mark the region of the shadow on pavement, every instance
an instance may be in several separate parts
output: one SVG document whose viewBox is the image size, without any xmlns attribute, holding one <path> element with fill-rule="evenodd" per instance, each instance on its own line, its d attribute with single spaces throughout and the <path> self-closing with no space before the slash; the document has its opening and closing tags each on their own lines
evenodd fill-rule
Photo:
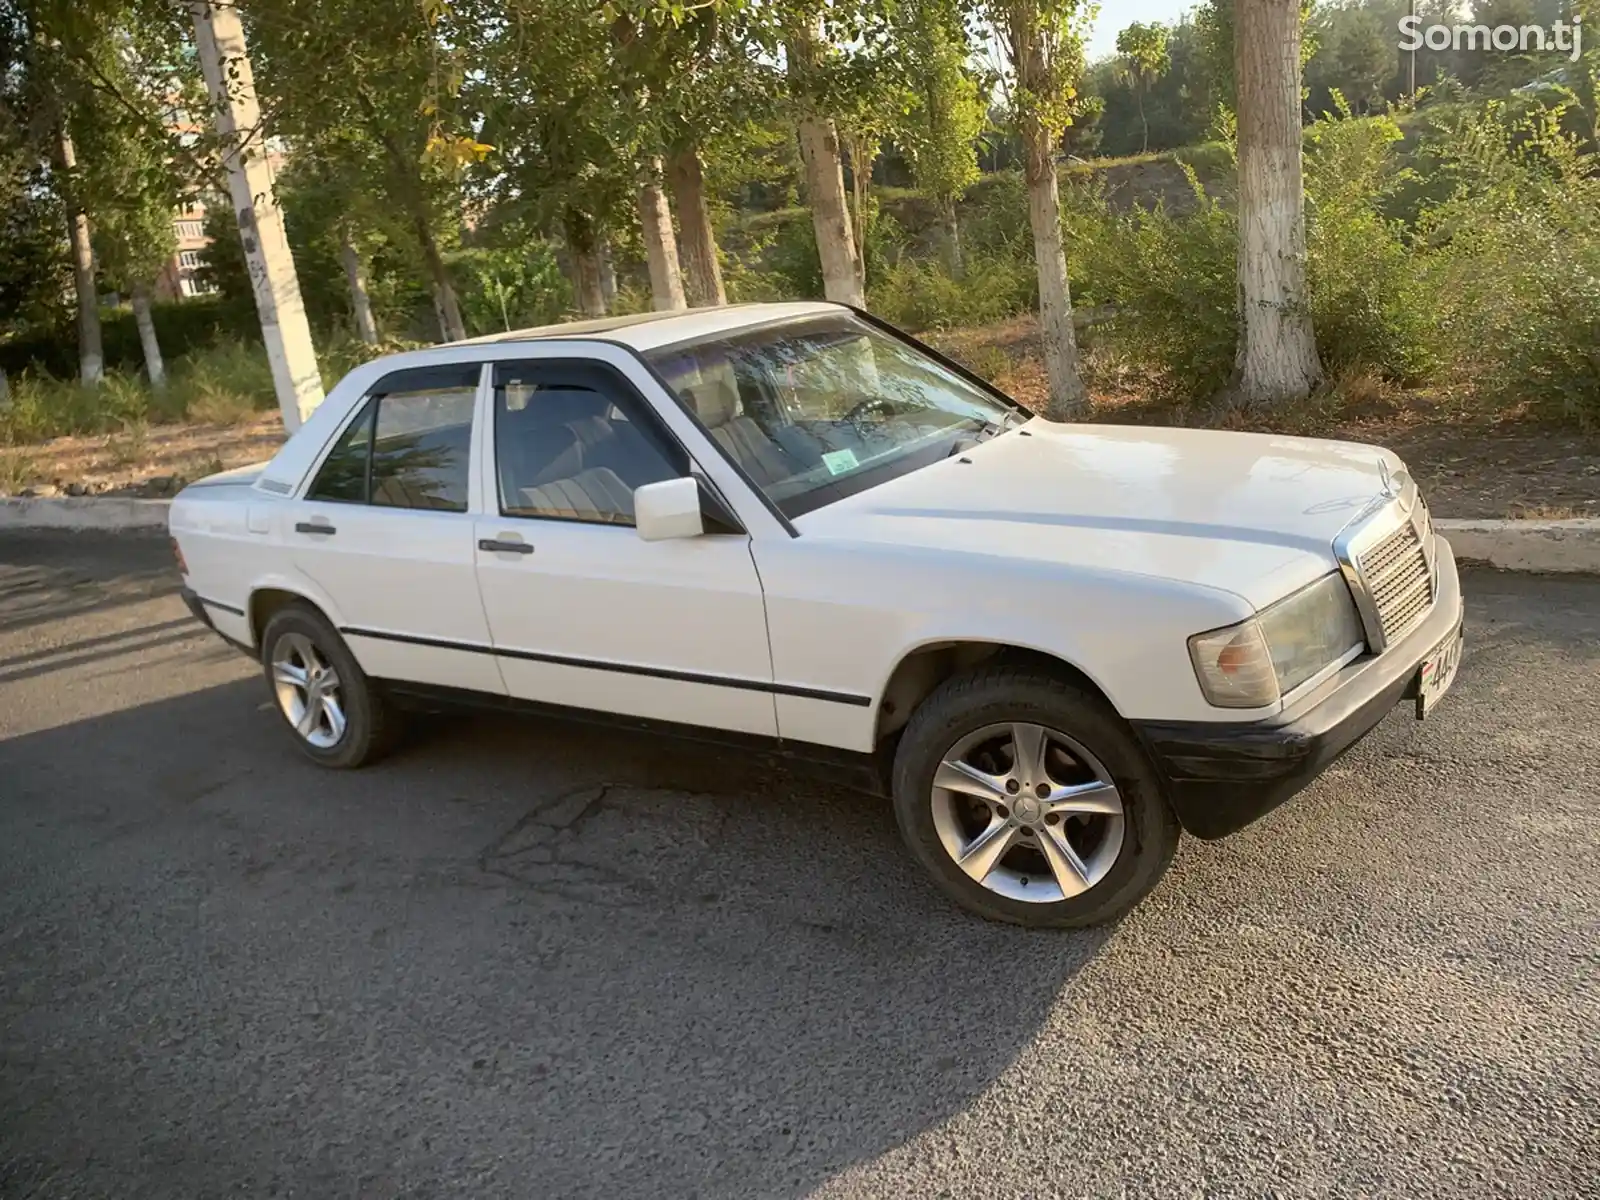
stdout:
<svg viewBox="0 0 1600 1200">
<path fill-rule="evenodd" d="M 1108 934 L 1038 935 L 982 923 L 950 907 L 902 853 L 887 805 L 768 762 L 578 726 L 471 718 L 429 730 L 389 763 L 355 774 L 325 773 L 302 761 L 268 712 L 260 683 L 246 680 L 0 743 L 0 925 L 8 934 L 0 969 L 6 1029 L 0 1066 L 0 1193 L 147 1196 L 279 1190 L 307 1195 L 799 1195 L 961 1112 L 1034 1040 L 1062 985 L 1094 956 Z"/>
</svg>

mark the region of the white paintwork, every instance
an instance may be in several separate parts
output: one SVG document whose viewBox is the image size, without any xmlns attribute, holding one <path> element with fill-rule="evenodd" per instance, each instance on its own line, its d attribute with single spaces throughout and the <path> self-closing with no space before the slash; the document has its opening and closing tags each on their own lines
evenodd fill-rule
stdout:
<svg viewBox="0 0 1600 1200">
<path fill-rule="evenodd" d="M 266 586 L 304 594 L 340 625 L 466 645 L 461 650 L 352 636 L 352 648 L 370 674 L 513 694 L 518 698 L 870 751 L 875 742 L 879 703 L 897 664 L 918 648 L 954 642 L 1017 645 L 1051 655 L 1083 671 L 1129 719 L 1236 721 L 1278 710 L 1215 710 L 1201 696 L 1186 650 L 1188 636 L 1238 621 L 1337 567 L 1332 539 L 1382 488 L 1384 470 L 1402 472 L 1400 460 L 1376 447 L 1275 436 L 1029 422 L 966 452 L 796 518 L 793 534 L 631 350 L 831 310 L 808 304 L 706 310 L 433 348 L 367 363 L 351 372 L 269 465 L 185 489 L 170 518 L 198 594 L 246 610 L 253 591 Z M 545 358 L 607 362 L 640 393 L 749 532 L 647 540 L 629 527 L 498 515 L 489 363 Z M 478 394 L 465 515 L 310 502 L 302 499 L 324 454 L 375 382 L 393 370 L 460 361 L 486 364 Z M 294 522 L 323 519 L 339 529 L 334 539 L 293 533 Z M 527 555 L 479 549 L 482 539 L 531 543 Z"/>
<path fill-rule="evenodd" d="M 699 486 L 691 476 L 642 486 L 634 491 L 636 535 L 647 542 L 699 536 L 704 533 Z"/>
</svg>

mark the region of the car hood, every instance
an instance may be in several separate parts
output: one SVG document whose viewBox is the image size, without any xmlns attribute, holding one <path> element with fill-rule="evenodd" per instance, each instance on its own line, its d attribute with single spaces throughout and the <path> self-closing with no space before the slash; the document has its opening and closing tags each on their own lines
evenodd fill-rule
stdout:
<svg viewBox="0 0 1600 1200">
<path fill-rule="evenodd" d="M 934 549 L 1158 577 L 1233 592 L 1260 608 L 1337 567 L 1332 546 L 1335 536 L 1383 490 L 1386 470 L 1397 481 L 1405 468 L 1390 451 L 1354 443 L 1258 434 L 1142 427 L 1066 425 L 1036 419 L 965 453 L 829 504 L 795 520 L 802 535 Z"/>
</svg>

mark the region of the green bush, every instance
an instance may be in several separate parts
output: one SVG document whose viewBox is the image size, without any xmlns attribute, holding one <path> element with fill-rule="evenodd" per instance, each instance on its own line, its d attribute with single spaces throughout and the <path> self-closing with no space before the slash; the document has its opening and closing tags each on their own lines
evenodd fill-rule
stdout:
<svg viewBox="0 0 1600 1200">
<path fill-rule="evenodd" d="M 1433 131 L 1434 150 L 1456 187 L 1449 199 L 1425 212 L 1422 231 L 1433 247 L 1426 286 L 1438 312 L 1443 349 L 1457 371 L 1504 405 L 1524 404 L 1585 423 L 1600 421 L 1600 160 L 1563 129 L 1564 106 L 1520 114 L 1494 103 L 1454 126 Z"/>
<path fill-rule="evenodd" d="M 451 256 L 450 264 L 468 334 L 474 336 L 557 323 L 571 313 L 574 304 L 571 286 L 559 266 L 553 246 L 548 241 L 532 240 L 511 248 L 462 250 Z"/>
<path fill-rule="evenodd" d="M 1020 264 L 1010 257 L 967 257 L 962 279 L 952 278 L 940 262 L 905 258 L 880 270 L 876 278 L 869 281 L 868 306 L 872 311 L 892 323 L 915 332 L 994 323 L 1036 306 L 1037 278 L 1031 264 Z"/>
<path fill-rule="evenodd" d="M 1397 167 L 1393 149 L 1404 135 L 1392 117 L 1353 118 L 1336 92 L 1342 115 L 1317 121 L 1308 129 L 1305 178 L 1308 212 L 1308 261 L 1314 325 L 1322 362 L 1330 376 L 1361 368 L 1397 383 L 1412 384 L 1425 379 L 1437 365 L 1434 307 L 1428 302 L 1419 256 L 1409 247 L 1401 224 L 1382 215 L 1389 199 L 1411 176 Z"/>
<path fill-rule="evenodd" d="M 1102 202 L 1076 202 L 1066 214 L 1067 232 L 1083 282 L 1078 287 L 1081 302 L 1111 305 L 1116 312 L 1098 332 L 1102 346 L 1143 377 L 1152 392 L 1169 398 L 1210 396 L 1225 387 L 1233 367 L 1236 344 L 1235 217 L 1208 196 L 1191 169 L 1184 167 L 1195 195 L 1195 211 L 1180 218 L 1159 207 L 1114 213 Z"/>
<path fill-rule="evenodd" d="M 189 419 L 210 423 L 236 423 L 259 411 L 276 408 L 276 396 L 269 363 L 261 344 L 225 339 L 175 365 L 169 385 L 177 410 Z"/>
<path fill-rule="evenodd" d="M 259 337 L 259 322 L 252 299 L 242 304 L 213 295 L 155 304 L 152 316 L 165 358 L 173 360 L 212 343 L 219 337 Z M 0 342 L 0 368 L 14 376 L 30 371 L 61 378 L 77 375 L 78 365 L 76 326 L 68 319 L 61 326 L 37 329 L 23 336 Z M 140 372 L 144 366 L 142 347 L 131 308 L 110 308 L 101 310 L 102 339 L 106 368 L 111 371 Z"/>
</svg>

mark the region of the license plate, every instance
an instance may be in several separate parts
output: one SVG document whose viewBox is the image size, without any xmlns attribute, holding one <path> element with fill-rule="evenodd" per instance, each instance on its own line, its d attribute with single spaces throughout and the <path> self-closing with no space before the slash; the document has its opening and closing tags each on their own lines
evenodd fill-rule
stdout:
<svg viewBox="0 0 1600 1200">
<path fill-rule="evenodd" d="M 1424 719 L 1452 685 L 1460 664 L 1464 637 L 1459 628 L 1429 654 L 1419 668 L 1417 684 L 1416 717 L 1419 721 Z"/>
</svg>

